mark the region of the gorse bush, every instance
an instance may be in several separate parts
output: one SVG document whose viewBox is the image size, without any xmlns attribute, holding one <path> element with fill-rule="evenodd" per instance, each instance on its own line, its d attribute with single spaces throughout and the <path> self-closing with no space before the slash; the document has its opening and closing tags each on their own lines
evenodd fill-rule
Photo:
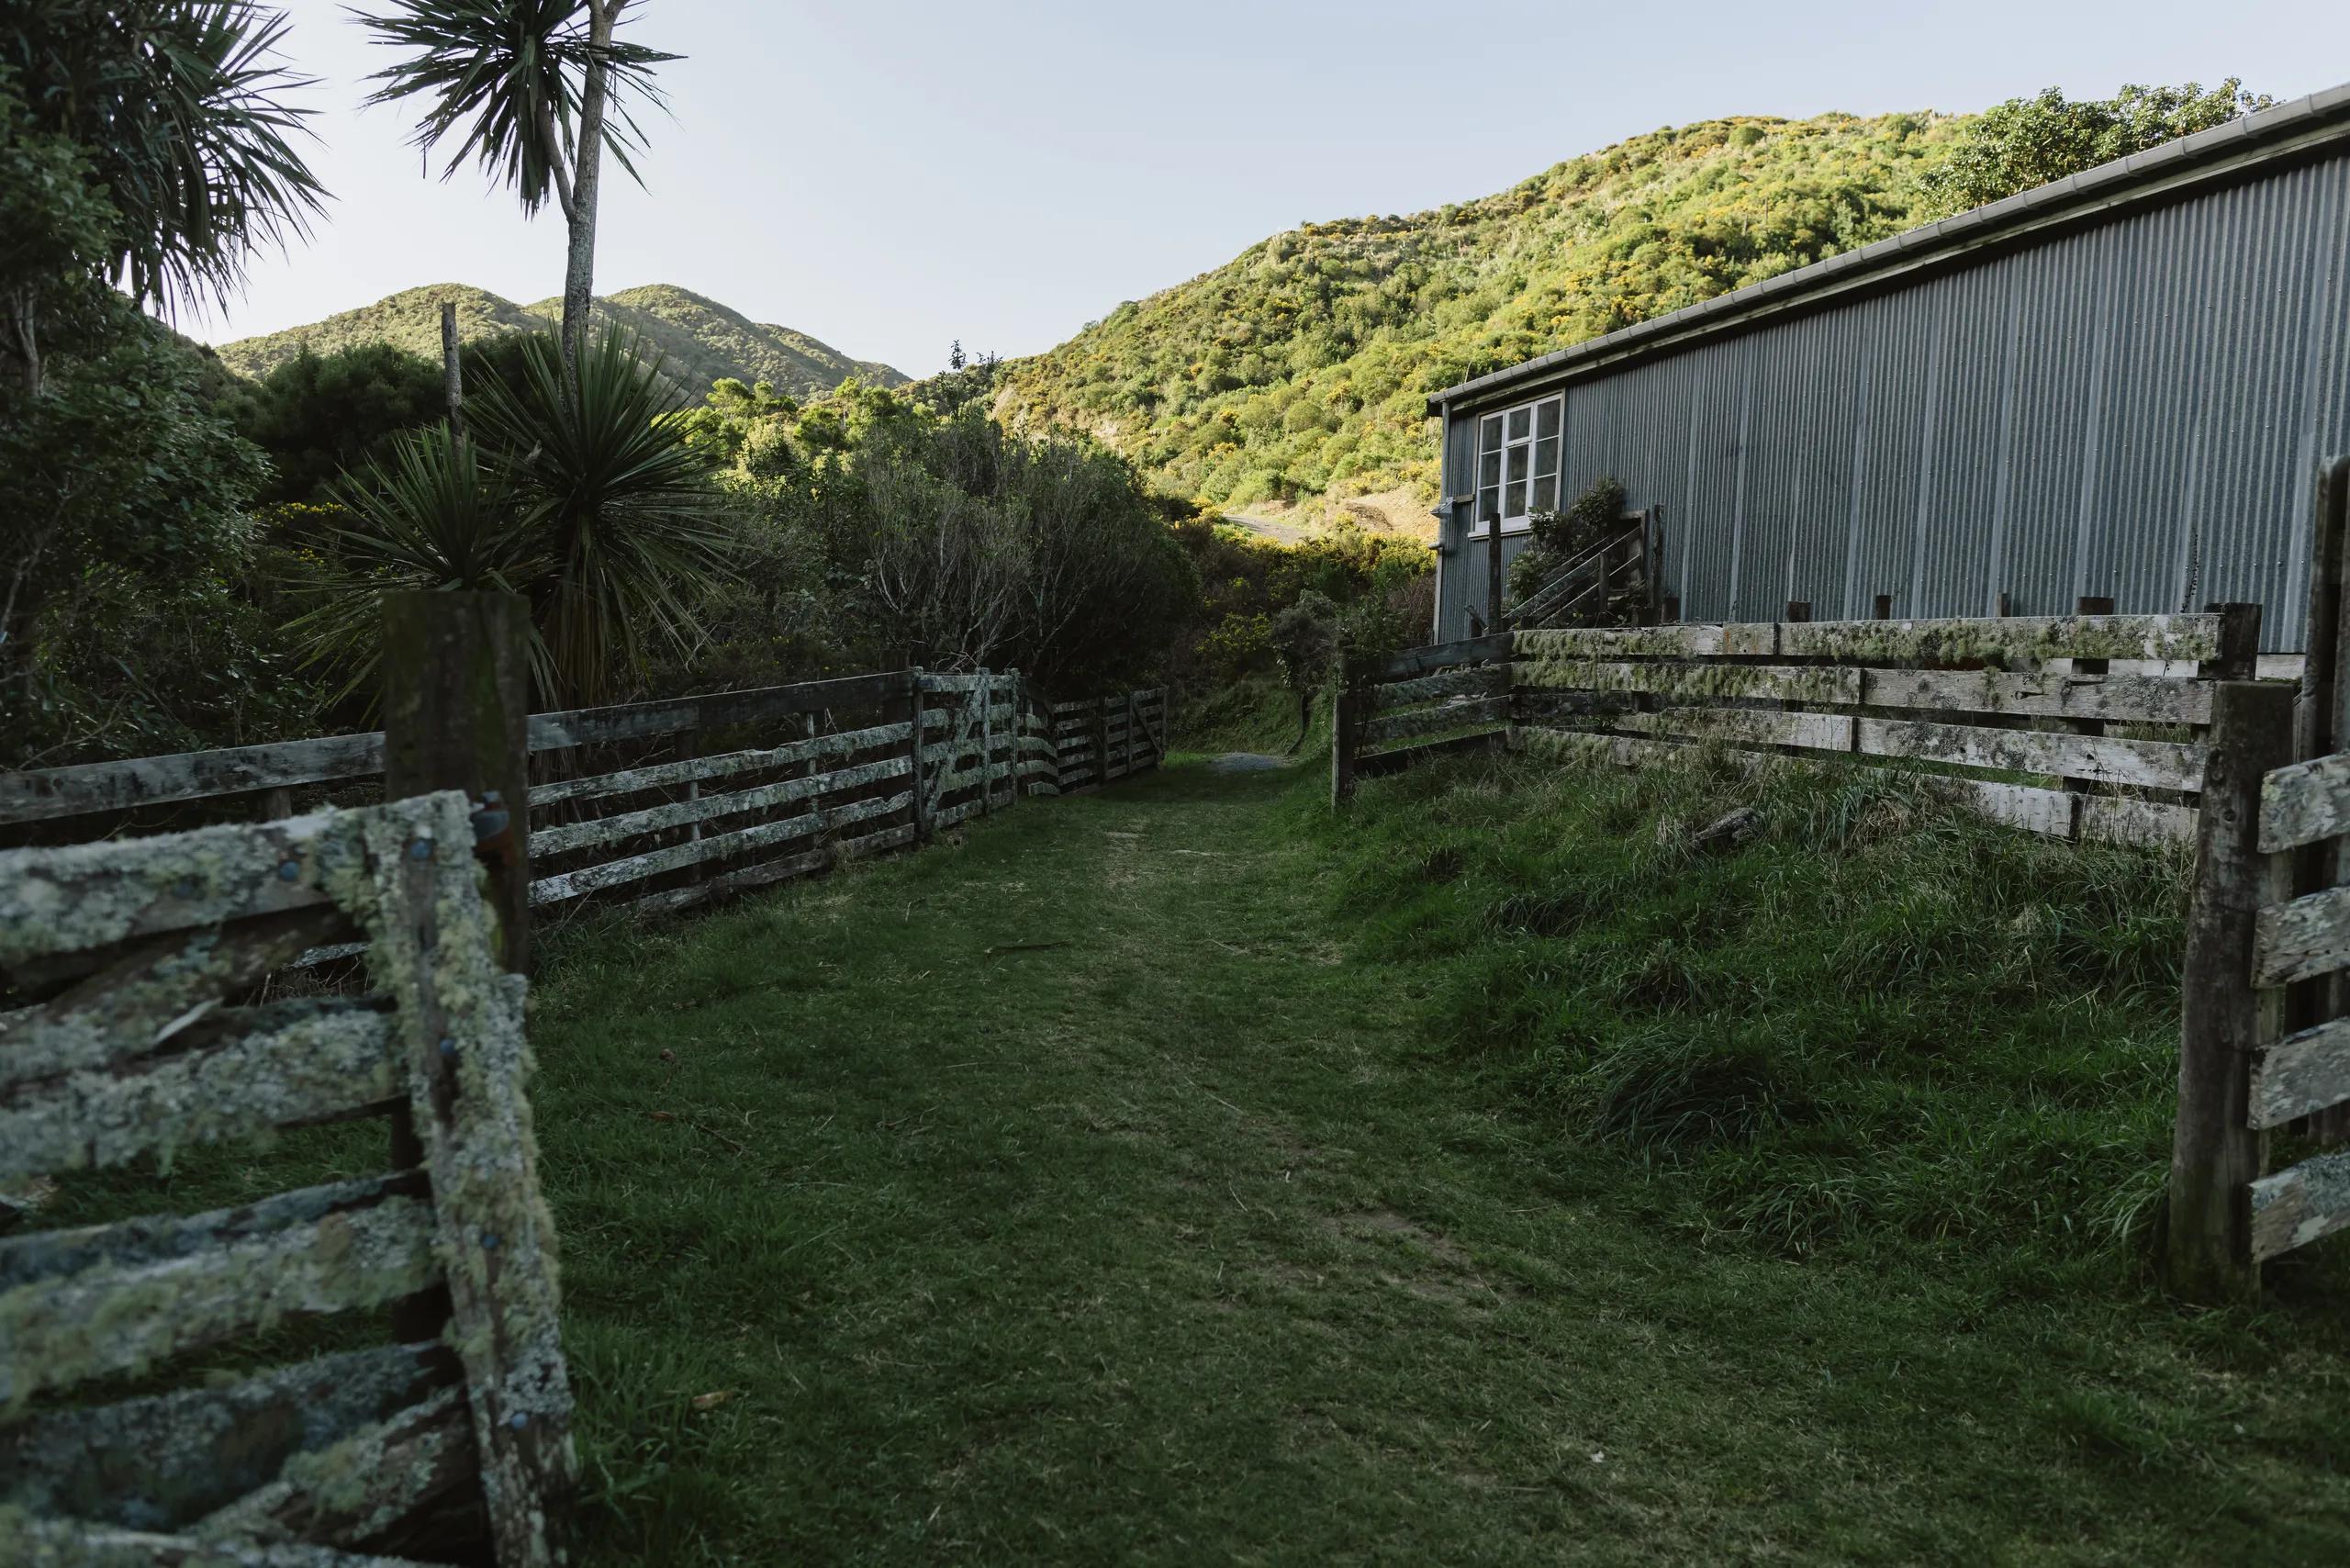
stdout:
<svg viewBox="0 0 2350 1568">
<path fill-rule="evenodd" d="M 1880 768 L 1783 766 L 1756 778 L 1726 756 L 1632 772 L 1528 762 L 1435 766 L 1365 785 L 1352 813 L 1322 828 L 1340 863 L 1336 902 L 1363 912 L 1362 938 L 1377 955 L 1430 965 L 1431 1031 L 1452 1056 L 1500 1083 L 1559 1137 L 1619 1149 L 1656 1173 L 1659 1212 L 1698 1231 L 1730 1230 L 1791 1251 L 1879 1246 L 1992 1248 L 2020 1269 L 2110 1267 L 2168 1161 L 2187 865 L 2182 854 L 2044 841 L 1966 815 L 1930 777 Z M 1743 804 L 1762 812 L 1762 835 L 1727 854 L 1692 848 L 1694 832 Z"/>
</svg>

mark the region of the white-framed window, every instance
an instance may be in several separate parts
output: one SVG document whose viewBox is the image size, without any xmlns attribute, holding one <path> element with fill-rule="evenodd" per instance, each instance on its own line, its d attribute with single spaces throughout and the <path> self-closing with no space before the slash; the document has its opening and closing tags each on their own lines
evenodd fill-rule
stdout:
<svg viewBox="0 0 2350 1568">
<path fill-rule="evenodd" d="M 1563 398 L 1555 397 L 1484 415 L 1480 419 L 1472 536 L 1483 536 L 1497 521 L 1505 532 L 1527 530 L 1532 513 L 1558 509 L 1562 441 Z"/>
</svg>

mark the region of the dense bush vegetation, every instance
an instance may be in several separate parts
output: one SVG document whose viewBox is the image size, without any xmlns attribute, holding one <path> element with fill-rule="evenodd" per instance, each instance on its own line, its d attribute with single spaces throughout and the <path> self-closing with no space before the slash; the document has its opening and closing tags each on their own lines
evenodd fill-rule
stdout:
<svg viewBox="0 0 2350 1568">
<path fill-rule="evenodd" d="M 1087 442 L 1013 437 L 972 404 L 945 411 L 901 393 L 854 384 L 810 404 L 728 380 L 688 420 L 692 441 L 711 454 L 739 515 L 738 552 L 728 581 L 701 610 L 711 641 L 667 678 L 757 682 L 824 669 L 890 666 L 1019 667 L 1048 687 L 1070 690 L 1157 672 L 1175 634 L 1194 614 L 1197 579 L 1163 512 L 1123 460 Z"/>
<path fill-rule="evenodd" d="M 1970 118 L 1927 113 L 1785 120 L 1745 116 L 1658 130 L 1553 166 L 1501 194 L 1423 213 L 1310 223 L 1266 241 L 1223 267 L 1113 312 L 1050 353 L 1006 365 L 1000 406 L 1011 417 L 1102 432 L 1167 488 L 1237 507 L 1299 499 L 1329 513 L 1338 501 L 1401 490 L 1390 516 L 1423 511 L 1435 498 L 1437 449 L 1426 431 L 1425 398 L 1449 385 L 1693 304 L 2225 119 L 2266 103 L 2230 79 L 2217 89 L 2126 87 L 2112 100 L 2069 103 L 2054 89 Z"/>
<path fill-rule="evenodd" d="M 0 47 L 0 494 L 6 497 L 0 554 L 0 761 L 63 760 L 92 747 L 141 751 L 271 728 L 302 702 L 244 592 L 255 545 L 247 509 L 267 468 L 221 416 L 229 378 L 140 312 L 140 305 L 218 297 L 235 287 L 251 248 L 298 230 L 321 194 L 287 138 L 299 119 L 275 95 L 290 83 L 271 50 L 283 21 L 173 0 L 126 7 L 47 0 L 15 8 Z"/>
<path fill-rule="evenodd" d="M 1423 411 L 1427 395 L 1454 383 L 1893 234 L 1917 220 L 1925 173 L 1953 150 L 1959 127 L 1946 117 L 1901 115 L 1865 119 L 1834 115 L 1800 122 L 1740 118 L 1657 131 L 1555 166 L 1499 195 L 1416 215 L 1316 222 L 1271 238 L 1214 272 L 1115 311 L 1052 353 L 1008 364 L 999 407 L 1011 417 L 1102 431 L 1165 487 L 1225 504 L 1364 496 L 1407 487 L 1423 510 L 1434 496 L 1436 454 Z"/>
<path fill-rule="evenodd" d="M 2179 88 L 2126 85 L 2110 100 L 2069 100 L 2056 87 L 1997 106 L 1971 124 L 1951 156 L 1927 174 L 1924 218 L 1950 216 L 2162 144 L 2270 106 L 2273 99 L 2244 91 L 2238 79 L 2232 77 L 2208 92 L 2195 82 Z"/>
<path fill-rule="evenodd" d="M 856 360 L 808 335 L 781 325 L 756 322 L 710 298 L 674 286 L 648 285 L 598 297 L 594 319 L 632 330 L 681 388 L 697 398 L 718 379 L 765 381 L 794 395 L 816 395 L 854 377 L 871 385 L 901 385 L 907 378 L 887 364 Z M 524 306 L 468 285 L 444 284 L 415 287 L 309 325 L 225 343 L 218 351 L 224 364 L 242 375 L 263 379 L 306 351 L 324 359 L 344 350 L 386 343 L 437 364 L 440 353 L 440 308 L 445 302 L 455 306 L 460 341 L 471 349 L 551 330 L 561 310 L 559 297 Z"/>
</svg>

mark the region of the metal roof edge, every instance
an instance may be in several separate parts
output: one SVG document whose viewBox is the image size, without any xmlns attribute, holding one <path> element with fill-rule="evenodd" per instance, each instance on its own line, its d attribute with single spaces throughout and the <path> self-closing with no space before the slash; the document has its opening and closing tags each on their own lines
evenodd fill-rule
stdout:
<svg viewBox="0 0 2350 1568">
<path fill-rule="evenodd" d="M 2300 152 L 2314 143 L 2350 137 L 2350 83 L 2345 83 L 1908 230 L 1643 321 L 1460 383 L 1427 396 L 1425 411 L 1434 417 L 1447 402 L 1461 403 L 1555 373 L 1617 361 L 1653 349 L 1685 346 L 1690 341 L 1729 330 L 1749 315 L 1793 308 L 1807 299 L 1856 287 L 1876 274 L 1925 270 L 1958 260 L 1987 245 L 2127 201 L 2135 194 L 2152 197 L 2179 180 L 2249 166 Z"/>
</svg>

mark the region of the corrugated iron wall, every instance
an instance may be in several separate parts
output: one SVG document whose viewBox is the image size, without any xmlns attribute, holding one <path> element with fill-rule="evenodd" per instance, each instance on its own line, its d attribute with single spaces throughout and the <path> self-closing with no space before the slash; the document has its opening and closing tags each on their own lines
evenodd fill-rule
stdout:
<svg viewBox="0 0 2350 1568">
<path fill-rule="evenodd" d="M 2003 592 L 2015 614 L 2068 613 L 2081 595 L 2110 595 L 2123 611 L 2193 610 L 2212 599 L 2263 602 L 2266 647 L 2285 652 L 2301 647 L 2311 474 L 2321 456 L 2350 448 L 2350 154 L 2337 154 L 1908 284 L 1883 294 L 1569 382 L 1564 493 L 1612 473 L 1627 485 L 1629 505 L 1666 508 L 1663 592 L 1679 596 L 1686 620 L 1772 619 L 1789 599 L 1808 600 L 1817 617 L 1866 618 L 1878 593 L 1902 616 L 1995 614 Z M 1468 610 L 1484 610 L 1483 543 L 1461 541 L 1465 510 L 1448 521 L 1439 634 L 1466 635 Z M 1473 465 L 1474 414 L 1455 407 L 1447 442 L 1448 495 Z M 1507 401 L 1543 395 L 1531 382 Z"/>
</svg>

